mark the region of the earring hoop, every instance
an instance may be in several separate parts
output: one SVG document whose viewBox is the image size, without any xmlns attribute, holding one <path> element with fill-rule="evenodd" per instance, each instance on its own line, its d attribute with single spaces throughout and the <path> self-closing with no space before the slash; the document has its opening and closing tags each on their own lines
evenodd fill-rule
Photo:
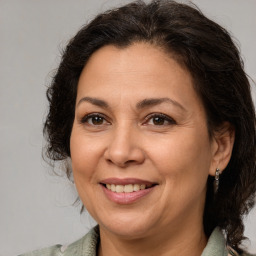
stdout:
<svg viewBox="0 0 256 256">
<path fill-rule="evenodd" d="M 218 190 L 219 186 L 219 180 L 220 174 L 220 170 L 221 169 L 217 168 L 215 173 L 214 188 L 214 193 L 216 194 Z"/>
</svg>

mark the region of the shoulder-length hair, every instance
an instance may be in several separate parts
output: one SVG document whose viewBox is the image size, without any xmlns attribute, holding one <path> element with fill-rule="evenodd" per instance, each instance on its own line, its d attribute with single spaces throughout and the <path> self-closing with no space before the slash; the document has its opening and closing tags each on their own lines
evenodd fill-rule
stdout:
<svg viewBox="0 0 256 256">
<path fill-rule="evenodd" d="M 109 44 L 124 48 L 136 42 L 146 42 L 161 48 L 168 53 L 189 71 L 194 81 L 194 87 L 203 102 L 207 116 L 209 134 L 213 137 L 213 133 L 224 122 L 228 122 L 234 127 L 236 136 L 231 159 L 221 177 L 217 194 L 213 193 L 213 177 L 208 177 L 206 201 L 204 215 L 204 227 L 206 235 L 210 234 L 217 225 L 226 232 L 228 244 L 239 250 L 239 246 L 243 238 L 244 226 L 242 220 L 242 216 L 247 213 L 253 205 L 256 188 L 256 181 L 255 152 L 256 148 L 255 137 L 255 111 L 251 96 L 249 84 L 238 49 L 225 29 L 207 18 L 197 8 L 171 1 L 159 0 L 147 4 L 141 1 L 137 1 L 116 9 L 111 10 L 99 15 L 83 28 L 71 39 L 64 52 L 58 69 L 47 92 L 47 96 L 50 104 L 48 115 L 44 127 L 44 132 L 48 141 L 47 156 L 53 160 L 62 160 L 70 157 L 70 137 L 74 117 L 77 86 L 81 72 L 91 55 L 98 49 Z M 69 168 L 66 174 L 70 174 Z"/>
</svg>

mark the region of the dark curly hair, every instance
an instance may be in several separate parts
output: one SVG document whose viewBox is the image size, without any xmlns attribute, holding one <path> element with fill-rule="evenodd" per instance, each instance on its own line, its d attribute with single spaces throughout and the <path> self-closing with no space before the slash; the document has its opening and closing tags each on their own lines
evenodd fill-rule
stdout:
<svg viewBox="0 0 256 256">
<path fill-rule="evenodd" d="M 70 137 L 74 118 L 77 87 L 79 77 L 90 56 L 98 49 L 105 45 L 113 45 L 123 48 L 127 47 L 135 42 L 146 42 L 162 48 L 174 58 L 190 72 L 194 80 L 194 86 L 204 105 L 207 114 L 208 128 L 210 136 L 224 122 L 229 122 L 235 129 L 235 140 L 231 160 L 221 176 L 218 193 L 214 196 L 213 187 L 213 177 L 208 178 L 206 201 L 204 215 L 204 227 L 207 237 L 217 225 L 226 232 L 228 244 L 239 251 L 242 251 L 239 247 L 243 238 L 244 226 L 241 218 L 253 207 L 256 188 L 256 169 L 255 162 L 256 150 L 255 111 L 250 92 L 250 85 L 243 66 L 243 62 L 240 57 L 239 51 L 226 30 L 203 15 L 197 7 L 178 3 L 174 1 L 159 0 L 147 4 L 142 1 L 137 1 L 116 9 L 111 10 L 99 15 L 88 24 L 83 27 L 70 41 L 65 50 L 60 64 L 50 86 L 47 91 L 47 96 L 50 105 L 48 115 L 44 127 L 44 133 L 47 139 L 47 156 L 52 160 L 63 160 L 70 157 Z M 67 175 L 70 175 L 71 170 L 67 169 Z"/>
</svg>

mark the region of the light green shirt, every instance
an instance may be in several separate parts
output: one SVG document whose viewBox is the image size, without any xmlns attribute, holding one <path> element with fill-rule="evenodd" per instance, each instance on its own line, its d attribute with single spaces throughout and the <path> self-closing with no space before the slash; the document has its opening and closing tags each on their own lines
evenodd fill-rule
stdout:
<svg viewBox="0 0 256 256">
<path fill-rule="evenodd" d="M 84 237 L 77 241 L 67 246 L 56 245 L 51 247 L 39 250 L 25 254 L 19 256 L 96 256 L 98 243 L 99 243 L 99 228 L 100 227 L 96 226 L 87 233 Z M 231 253 L 226 246 L 226 242 L 224 236 L 219 228 L 216 228 L 211 235 L 206 246 L 201 255 L 202 256 L 228 256 L 228 252 L 231 255 L 237 255 Z M 243 254 L 243 256 L 251 256 L 247 254 Z"/>
</svg>

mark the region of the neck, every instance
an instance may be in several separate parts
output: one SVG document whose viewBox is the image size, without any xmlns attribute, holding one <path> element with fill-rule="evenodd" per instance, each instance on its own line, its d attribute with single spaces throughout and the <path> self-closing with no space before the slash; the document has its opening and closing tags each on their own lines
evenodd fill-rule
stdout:
<svg viewBox="0 0 256 256">
<path fill-rule="evenodd" d="M 179 230 L 171 228 L 170 227 L 169 232 L 161 232 L 156 235 L 142 238 L 132 239 L 122 238 L 113 234 L 102 228 L 100 228 L 100 236 L 101 240 L 98 253 L 99 256 L 104 256 L 108 255 L 117 256 L 128 256 L 135 255 L 142 256 L 146 255 L 173 256 L 188 256 L 186 255 L 195 256 L 200 256 L 207 242 L 207 239 L 204 233 L 203 229 L 203 225 L 192 225 L 186 226 L 185 230 Z"/>
</svg>

